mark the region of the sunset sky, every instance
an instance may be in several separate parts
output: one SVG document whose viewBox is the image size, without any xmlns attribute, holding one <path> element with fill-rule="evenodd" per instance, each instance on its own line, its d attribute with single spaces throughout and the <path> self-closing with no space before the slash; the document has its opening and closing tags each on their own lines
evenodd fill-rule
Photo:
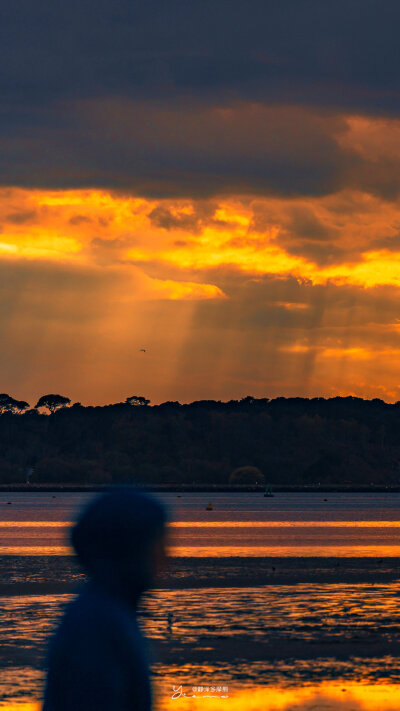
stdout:
<svg viewBox="0 0 400 711">
<path fill-rule="evenodd" d="M 400 3 L 390 0 L 335 1 L 190 0 L 71 0 L 67 3 L 20 0 L 4 4 L 1 21 L 0 106 L 0 390 L 34 405 L 40 394 L 57 392 L 88 405 L 118 402 L 130 395 L 144 395 L 156 403 L 167 400 L 226 399 L 246 397 L 354 395 L 400 401 Z"/>
</svg>

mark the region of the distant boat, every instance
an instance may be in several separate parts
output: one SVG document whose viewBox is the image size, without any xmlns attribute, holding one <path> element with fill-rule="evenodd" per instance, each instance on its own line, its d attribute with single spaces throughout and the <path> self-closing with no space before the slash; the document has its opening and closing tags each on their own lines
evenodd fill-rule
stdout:
<svg viewBox="0 0 400 711">
<path fill-rule="evenodd" d="M 213 507 L 211 502 L 206 506 L 206 510 L 211 511 L 209 510 L 213 510 Z"/>
<path fill-rule="evenodd" d="M 264 497 L 274 497 L 274 494 L 272 492 L 272 487 L 270 486 L 266 486 L 265 488 Z"/>
</svg>

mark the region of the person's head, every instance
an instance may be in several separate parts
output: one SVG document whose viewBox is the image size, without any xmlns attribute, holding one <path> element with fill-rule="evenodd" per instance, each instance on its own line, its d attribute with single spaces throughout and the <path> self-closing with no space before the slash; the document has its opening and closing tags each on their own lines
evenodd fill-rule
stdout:
<svg viewBox="0 0 400 711">
<path fill-rule="evenodd" d="M 161 504 L 150 496 L 127 487 L 121 488 L 107 492 L 93 499 L 84 510 L 71 532 L 71 542 L 82 565 L 89 576 L 102 587 L 135 603 L 143 591 L 151 586 L 165 559 L 165 534 L 166 514 Z"/>
</svg>

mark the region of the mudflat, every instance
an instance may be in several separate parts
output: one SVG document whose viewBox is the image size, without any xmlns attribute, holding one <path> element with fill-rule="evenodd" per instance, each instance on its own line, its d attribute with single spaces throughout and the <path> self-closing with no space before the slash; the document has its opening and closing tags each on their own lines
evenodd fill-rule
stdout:
<svg viewBox="0 0 400 711">
<path fill-rule="evenodd" d="M 172 589 L 212 587 L 253 587 L 267 585 L 294 585 L 307 582 L 315 584 L 333 583 L 378 583 L 391 582 L 400 578 L 400 558 L 384 557 L 380 558 L 298 557 L 266 557 L 184 558 L 169 558 L 167 567 L 157 582 L 157 588 Z M 72 592 L 86 579 L 74 556 L 3 556 L 0 565 L 0 595 L 57 594 Z"/>
</svg>

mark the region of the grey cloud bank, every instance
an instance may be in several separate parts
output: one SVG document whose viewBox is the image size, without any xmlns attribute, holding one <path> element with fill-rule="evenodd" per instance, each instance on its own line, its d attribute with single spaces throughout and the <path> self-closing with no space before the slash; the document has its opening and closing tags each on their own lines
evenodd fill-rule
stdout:
<svg viewBox="0 0 400 711">
<path fill-rule="evenodd" d="M 398 90 L 398 36 L 400 6 L 394 0 L 383 4 L 370 0 L 332 3 L 288 1 L 276 2 L 233 0 L 190 2 L 181 0 L 138 2 L 106 0 L 63 3 L 22 1 L 3 4 L 0 28 L 0 142 L 0 181 L 5 185 L 66 188 L 85 186 L 123 190 L 156 197 L 201 196 L 229 193 L 321 195 L 356 184 L 395 198 L 398 160 L 381 160 L 373 178 L 369 162 L 336 143 L 336 136 L 345 130 L 340 114 L 348 112 L 398 117 L 400 109 Z"/>
<path fill-rule="evenodd" d="M 16 2 L 2 2 L 0 45 L 2 49 L 0 86 L 4 96 L 20 107 L 31 101 L 40 105 L 56 99 L 106 95 L 155 98 L 194 92 L 211 100 L 236 98 L 278 102 L 284 101 L 368 110 L 398 110 L 398 26 L 400 18 L 400 7 L 395 0 L 388 0 L 383 5 L 377 0 L 338 0 L 334 3 L 322 3 L 317 0 L 284 0 L 280 3 L 262 0 L 203 0 L 199 2 L 151 0 L 133 3 L 129 0 L 72 0 L 68 3 L 55 3 L 48 0 L 20 0 Z"/>
</svg>

